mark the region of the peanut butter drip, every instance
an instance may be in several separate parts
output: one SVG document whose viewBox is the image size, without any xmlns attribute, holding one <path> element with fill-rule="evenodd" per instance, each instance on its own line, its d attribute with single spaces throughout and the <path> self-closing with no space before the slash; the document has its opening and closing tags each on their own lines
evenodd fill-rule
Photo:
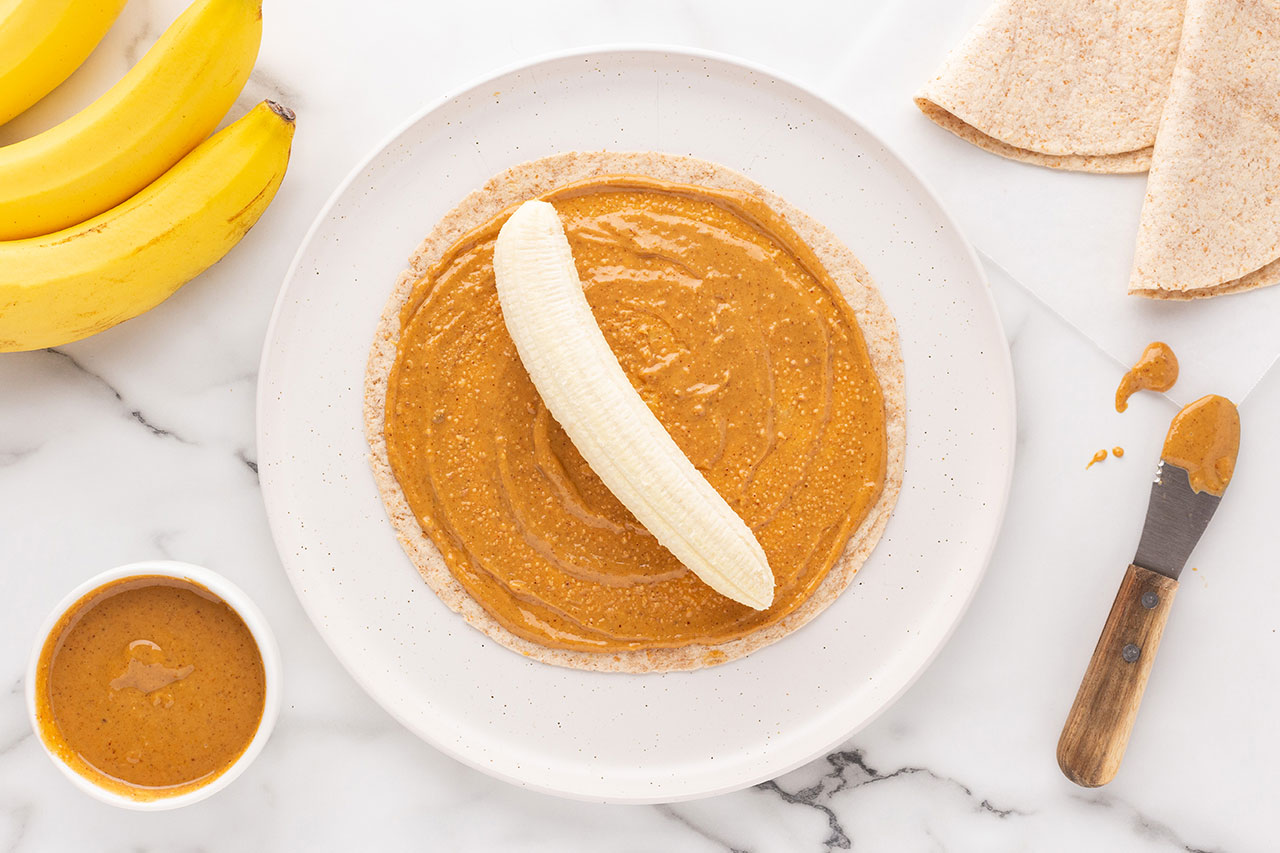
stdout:
<svg viewBox="0 0 1280 853">
<path fill-rule="evenodd" d="M 1178 377 L 1178 362 L 1172 350 L 1167 344 L 1157 341 L 1148 345 L 1139 360 L 1124 376 L 1116 391 L 1115 406 L 1117 412 L 1124 412 L 1127 408 L 1129 397 L 1141 390 L 1164 392 L 1172 388 Z"/>
</svg>

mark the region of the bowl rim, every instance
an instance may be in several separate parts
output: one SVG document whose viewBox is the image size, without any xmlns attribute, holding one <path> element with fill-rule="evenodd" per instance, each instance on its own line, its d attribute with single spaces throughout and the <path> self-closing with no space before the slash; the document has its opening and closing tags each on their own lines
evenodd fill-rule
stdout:
<svg viewBox="0 0 1280 853">
<path fill-rule="evenodd" d="M 118 566 L 90 577 L 66 594 L 43 621 L 35 640 L 25 676 L 25 695 L 29 722 L 40 746 L 53 762 L 76 787 L 98 800 L 117 807 L 139 811 L 160 811 L 178 808 L 204 800 L 226 787 L 246 769 L 263 749 L 274 727 L 281 706 L 282 686 L 281 660 L 275 637 L 263 613 L 243 590 L 222 575 L 198 565 L 172 560 L 146 560 Z M 37 712 L 36 696 L 39 665 L 44 646 L 60 620 L 86 595 L 110 583 L 130 578 L 148 576 L 171 577 L 196 583 L 219 597 L 241 617 L 256 642 L 264 667 L 265 696 L 261 719 L 250 743 L 236 760 L 213 780 L 192 790 L 174 796 L 140 800 L 106 788 L 71 767 L 46 742 Z"/>
</svg>

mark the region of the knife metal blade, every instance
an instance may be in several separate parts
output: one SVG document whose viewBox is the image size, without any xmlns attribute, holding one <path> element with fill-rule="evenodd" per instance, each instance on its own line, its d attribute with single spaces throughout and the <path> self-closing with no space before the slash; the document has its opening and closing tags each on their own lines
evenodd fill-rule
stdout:
<svg viewBox="0 0 1280 853">
<path fill-rule="evenodd" d="M 1177 580 L 1191 553 L 1220 503 L 1221 497 L 1205 492 L 1195 492 L 1191 487 L 1187 470 L 1161 459 L 1157 467 L 1151 490 L 1147 516 L 1133 564 Z"/>
</svg>

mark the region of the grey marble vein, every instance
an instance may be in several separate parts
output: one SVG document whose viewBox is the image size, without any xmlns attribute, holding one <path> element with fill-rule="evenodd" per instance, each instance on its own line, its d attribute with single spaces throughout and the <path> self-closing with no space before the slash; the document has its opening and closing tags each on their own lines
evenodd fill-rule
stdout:
<svg viewBox="0 0 1280 853">
<path fill-rule="evenodd" d="M 26 717 L 24 690 L 24 678 L 17 678 L 6 693 L 6 696 L 14 698 L 15 709 L 14 720 L 21 719 L 18 732 L 0 741 L 0 757 L 4 757 L 17 749 L 27 740 L 33 736 L 33 732 L 28 727 Z"/>
<path fill-rule="evenodd" d="M 154 534 L 151 538 L 151 544 L 154 549 L 162 558 L 171 560 L 175 558 L 169 544 L 176 536 L 175 532 L 166 530 L 162 530 Z"/>
<path fill-rule="evenodd" d="M 825 850 L 844 849 L 851 849 L 851 840 L 841 825 L 839 818 L 830 807 L 818 801 L 823 792 L 826 776 L 815 785 L 792 794 L 784 790 L 774 781 L 769 781 L 756 786 L 760 790 L 769 791 L 777 795 L 788 804 L 801 805 L 818 810 L 826 816 L 830 833 L 823 843 Z"/>
<path fill-rule="evenodd" d="M 1073 798 L 1089 806 L 1109 810 L 1120 810 L 1127 812 L 1135 829 L 1141 834 L 1154 840 L 1167 842 L 1177 849 L 1186 853 L 1225 853 L 1224 848 L 1213 847 L 1205 848 L 1192 845 L 1179 836 L 1170 826 L 1145 815 L 1136 808 L 1123 800 L 1104 794 L 1076 795 Z"/>
<path fill-rule="evenodd" d="M 297 111 L 303 107 L 304 99 L 299 91 L 260 69 L 254 69 L 245 87 L 237 101 L 237 107 L 246 111 L 265 99 L 270 99 Z"/>
<path fill-rule="evenodd" d="M 1012 816 L 1028 817 L 1032 812 L 1014 808 L 998 808 L 986 798 L 979 799 L 970 787 L 951 777 L 941 775 L 923 767 L 902 767 L 887 773 L 881 772 L 867 764 L 864 752 L 856 750 L 837 752 L 827 757 L 840 781 L 837 791 L 847 787 L 857 787 L 900 777 L 920 774 L 958 789 L 966 798 L 975 803 L 975 809 L 1002 819 Z M 862 772 L 866 778 L 851 785 L 845 774 L 849 767 L 854 767 Z"/>
<path fill-rule="evenodd" d="M 33 736 L 32 731 L 27 731 L 4 743 L 0 743 L 0 757 L 4 757 L 18 748 L 27 740 Z"/>
<path fill-rule="evenodd" d="M 932 844 L 931 850 L 936 851 L 936 853 L 945 853 L 947 847 L 931 828 L 926 827 L 924 830 L 926 836 Z"/>
<path fill-rule="evenodd" d="M 247 451 L 243 449 L 236 450 L 236 456 L 253 474 L 256 480 L 259 478 L 259 469 L 257 461 L 249 457 Z"/>
<path fill-rule="evenodd" d="M 44 351 L 62 359 L 76 371 L 94 382 L 111 394 L 132 419 L 144 427 L 154 435 L 173 439 L 183 444 L 193 445 L 194 443 L 170 429 L 161 426 L 153 422 L 140 410 L 129 404 L 119 390 L 112 385 L 106 378 L 90 369 L 68 353 L 56 348 L 49 348 Z"/>
<path fill-rule="evenodd" d="M 145 23 L 133 36 L 124 49 L 124 54 L 128 61 L 130 67 L 136 64 L 159 37 L 160 33 L 157 27 L 157 17 L 148 0 L 141 3 L 143 10 L 139 15 Z"/>
<path fill-rule="evenodd" d="M 191 442 L 178 435 L 171 430 L 158 426 L 147 419 L 140 410 L 132 409 L 129 413 L 133 419 L 148 429 L 153 435 L 171 438 L 185 444 L 191 444 Z"/>
<path fill-rule="evenodd" d="M 838 793 L 897 778 L 921 775 L 955 788 L 971 802 L 975 811 L 1001 819 L 1030 816 L 1033 812 L 1011 807 L 999 807 L 986 798 L 979 798 L 970 787 L 953 778 L 941 775 L 923 767 L 904 766 L 888 772 L 881 771 L 869 765 L 862 750 L 854 749 L 830 754 L 825 758 L 832 769 L 816 783 L 793 793 L 785 790 L 774 781 L 762 783 L 758 788 L 775 794 L 789 804 L 806 806 L 822 812 L 827 818 L 830 834 L 823 844 L 828 851 L 838 849 L 852 849 L 852 840 L 842 825 L 836 812 L 827 804 Z"/>
<path fill-rule="evenodd" d="M 26 446 L 15 448 L 9 448 L 0 452 L 0 468 L 7 467 L 15 464 L 30 456 L 41 449 L 42 445 L 38 444 L 31 446 Z"/>
</svg>

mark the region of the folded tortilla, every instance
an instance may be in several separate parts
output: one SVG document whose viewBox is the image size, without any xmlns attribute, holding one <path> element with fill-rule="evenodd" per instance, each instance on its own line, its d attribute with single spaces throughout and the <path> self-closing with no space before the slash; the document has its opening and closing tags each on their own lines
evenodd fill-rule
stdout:
<svg viewBox="0 0 1280 853">
<path fill-rule="evenodd" d="M 924 114 L 947 130 L 984 149 L 1009 158 L 1059 169 L 1106 173 L 1141 172 L 1149 168 L 1154 140 L 1177 56 L 1184 0 L 997 0 L 915 99 Z"/>
<path fill-rule="evenodd" d="M 1163 299 L 1187 299 L 1217 295 L 1280 283 L 1280 0 L 1188 0 L 1182 44 L 1165 113 L 1159 129 L 1140 225 L 1129 293 Z"/>
</svg>

